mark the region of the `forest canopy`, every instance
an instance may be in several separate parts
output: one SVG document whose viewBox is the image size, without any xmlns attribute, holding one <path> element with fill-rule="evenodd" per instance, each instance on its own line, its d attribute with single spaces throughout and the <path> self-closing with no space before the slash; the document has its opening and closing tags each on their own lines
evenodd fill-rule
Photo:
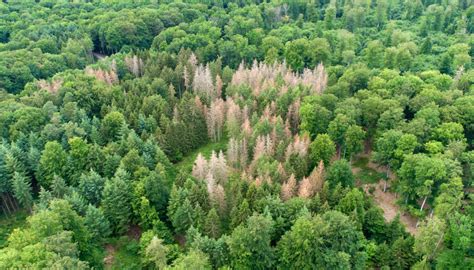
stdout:
<svg viewBox="0 0 474 270">
<path fill-rule="evenodd" d="M 7 0 L 0 4 L 0 269 L 474 269 L 474 210 L 472 206 L 474 169 L 474 6 L 472 0 L 301 0 L 191 1 L 149 0 L 127 1 L 111 0 Z"/>
</svg>

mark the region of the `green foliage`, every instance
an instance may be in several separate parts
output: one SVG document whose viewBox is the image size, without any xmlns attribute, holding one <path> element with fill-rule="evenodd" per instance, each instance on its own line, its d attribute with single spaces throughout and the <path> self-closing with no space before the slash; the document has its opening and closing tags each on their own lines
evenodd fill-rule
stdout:
<svg viewBox="0 0 474 270">
<path fill-rule="evenodd" d="M 56 175 L 63 178 L 65 172 L 64 172 L 66 165 L 66 154 L 62 147 L 57 141 L 51 141 L 46 144 L 39 161 L 38 173 L 37 177 L 39 182 L 42 187 L 48 188 L 51 186 L 54 176 Z"/>
<path fill-rule="evenodd" d="M 311 143 L 310 148 L 310 156 L 313 162 L 313 164 L 317 164 L 321 161 L 323 161 L 325 166 L 329 165 L 332 158 L 336 152 L 336 148 L 334 143 L 331 139 L 329 135 L 325 134 L 318 134 L 315 140 Z"/>
<path fill-rule="evenodd" d="M 352 173 L 351 167 L 348 161 L 342 159 L 336 161 L 328 168 L 326 178 L 329 184 L 333 187 L 334 187 L 338 184 L 340 184 L 344 187 L 353 187 L 354 185 L 354 177 Z"/>
<path fill-rule="evenodd" d="M 92 239 L 100 243 L 106 238 L 110 235 L 111 231 L 109 221 L 105 217 L 103 211 L 99 208 L 94 207 L 93 205 L 89 204 L 86 211 L 84 218 L 84 222 L 90 233 Z"/>
<path fill-rule="evenodd" d="M 236 227 L 227 242 L 229 246 L 229 252 L 231 260 L 231 265 L 236 268 L 243 269 L 265 269 L 274 263 L 274 253 L 273 249 L 270 245 L 271 238 L 273 231 L 273 221 L 271 217 L 259 215 L 252 215 L 248 220 L 245 225 L 240 225 Z"/>
<path fill-rule="evenodd" d="M 126 173 L 119 169 L 114 178 L 106 181 L 102 195 L 102 204 L 105 216 L 109 221 L 114 232 L 119 234 L 123 233 L 127 230 L 131 216 L 131 201 L 132 195 L 128 181 L 126 178 Z"/>
<path fill-rule="evenodd" d="M 15 172 L 13 177 L 12 182 L 13 193 L 16 199 L 20 202 L 22 206 L 31 211 L 33 202 L 32 191 L 31 185 L 29 179 L 26 177 L 17 172 Z"/>
<path fill-rule="evenodd" d="M 2 268 L 53 267 L 65 267 L 66 264 L 77 269 L 87 269 L 88 264 L 79 258 L 87 258 L 88 251 L 86 246 L 89 239 L 88 232 L 84 226 L 82 218 L 75 213 L 66 201 L 52 201 L 50 209 L 41 211 L 28 218 L 26 227 L 22 229 L 17 229 L 9 236 L 8 245 L 0 258 L 0 262 Z"/>
<path fill-rule="evenodd" d="M 80 176 L 78 189 L 81 195 L 90 203 L 97 206 L 100 202 L 102 198 L 102 192 L 104 188 L 105 182 L 104 178 L 102 178 L 99 174 L 92 170 L 86 174 L 83 174 Z"/>
<path fill-rule="evenodd" d="M 197 250 L 192 250 L 185 254 L 184 254 L 178 257 L 174 262 L 170 269 L 183 270 L 189 269 L 202 270 L 208 270 L 212 269 L 211 265 L 210 265 L 208 257 L 202 252 Z"/>
<path fill-rule="evenodd" d="M 156 237 L 153 237 L 147 246 L 145 250 L 145 256 L 144 258 L 145 262 L 150 263 L 154 265 L 156 269 L 163 269 L 165 268 L 167 264 L 167 260 L 166 258 L 168 250 L 167 249 L 162 243 L 162 240 Z"/>
<path fill-rule="evenodd" d="M 119 112 L 115 111 L 111 112 L 105 116 L 101 124 L 101 135 L 104 140 L 109 141 L 114 141 L 120 138 L 125 121 L 123 114 Z"/>
<path fill-rule="evenodd" d="M 472 199 L 469 193 L 474 173 L 474 112 L 472 59 L 474 10 L 467 1 L 238 1 L 114 1 L 6 1 L 0 4 L 0 210 L 1 219 L 29 210 L 29 221 L 13 231 L 0 252 L 0 269 L 115 269 L 166 268 L 189 269 L 286 269 L 290 268 L 373 269 L 472 269 Z M 373 193 L 398 198 L 402 209 L 416 215 L 423 224 L 414 239 L 403 228 L 410 218 L 398 217 L 387 223 L 376 201 L 353 185 L 376 184 L 381 179 L 397 195 Z M 224 154 L 211 158 L 212 150 Z M 207 159 L 196 161 L 199 152 Z"/>
<path fill-rule="evenodd" d="M 297 219 L 291 230 L 284 235 L 278 245 L 279 260 L 281 269 L 296 267 L 301 269 L 305 269 L 343 267 L 341 268 L 362 267 L 359 263 L 365 261 L 360 259 L 366 255 L 362 252 L 363 242 L 363 235 L 351 221 L 344 215 L 339 212 L 326 212 L 323 216 L 304 216 Z M 293 251 L 298 249 L 298 253 Z"/>
</svg>

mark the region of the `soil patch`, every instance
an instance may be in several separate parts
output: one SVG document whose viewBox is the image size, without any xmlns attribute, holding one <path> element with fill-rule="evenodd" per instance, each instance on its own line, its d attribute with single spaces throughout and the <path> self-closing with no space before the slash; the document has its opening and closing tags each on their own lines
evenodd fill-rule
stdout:
<svg viewBox="0 0 474 270">
<path fill-rule="evenodd" d="M 364 189 L 368 195 L 369 194 L 368 190 L 372 187 L 374 188 L 374 193 L 373 191 L 372 196 L 377 205 L 383 210 L 384 214 L 384 218 L 389 222 L 393 220 L 399 213 L 400 216 L 400 220 L 405 226 L 408 232 L 413 235 L 417 235 L 417 230 L 416 226 L 417 222 L 416 218 L 408 214 L 401 212 L 399 206 L 396 204 L 397 198 L 396 194 L 388 191 L 383 192 L 384 184 L 382 183 L 378 183 L 376 184 L 370 184 L 364 185 Z"/>
<path fill-rule="evenodd" d="M 111 244 L 107 244 L 105 247 L 106 253 L 106 255 L 103 260 L 104 265 L 106 269 L 110 269 L 114 262 L 116 250 L 115 246 Z"/>
</svg>

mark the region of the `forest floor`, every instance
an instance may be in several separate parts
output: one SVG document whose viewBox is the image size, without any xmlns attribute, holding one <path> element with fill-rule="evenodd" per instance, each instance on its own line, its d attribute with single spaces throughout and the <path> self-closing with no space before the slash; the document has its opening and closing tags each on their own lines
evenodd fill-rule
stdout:
<svg viewBox="0 0 474 270">
<path fill-rule="evenodd" d="M 352 170 L 356 178 L 356 184 L 364 189 L 364 191 L 372 197 L 377 205 L 383 210 L 385 219 L 390 222 L 398 215 L 400 215 L 400 220 L 405 226 L 408 232 L 413 235 L 416 235 L 417 231 L 416 225 L 417 223 L 417 219 L 407 213 L 402 212 L 399 205 L 397 205 L 397 194 L 389 190 L 389 184 L 387 184 L 387 188 L 384 193 L 384 189 L 385 181 L 395 179 L 395 176 L 392 172 L 382 168 L 369 160 L 370 153 L 359 156 L 353 163 L 353 168 Z"/>
<path fill-rule="evenodd" d="M 141 263 L 139 253 L 139 240 L 141 235 L 141 231 L 139 227 L 135 225 L 130 226 L 129 230 L 126 235 L 119 237 L 115 238 L 111 238 L 105 246 L 105 255 L 103 260 L 104 268 L 107 269 L 141 269 Z"/>
</svg>

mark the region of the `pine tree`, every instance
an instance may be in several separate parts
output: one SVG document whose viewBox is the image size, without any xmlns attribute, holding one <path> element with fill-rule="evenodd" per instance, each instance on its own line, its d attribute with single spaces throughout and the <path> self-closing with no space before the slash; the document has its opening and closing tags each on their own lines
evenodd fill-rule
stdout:
<svg viewBox="0 0 474 270">
<path fill-rule="evenodd" d="M 144 260 L 149 263 L 153 263 L 156 269 L 165 269 L 167 265 L 167 260 L 168 248 L 163 244 L 163 240 L 158 238 L 154 236 L 148 245 L 145 250 L 145 256 Z"/>
<path fill-rule="evenodd" d="M 212 78 L 211 72 L 208 65 L 204 66 L 200 64 L 195 70 L 193 81 L 193 85 L 192 83 L 194 93 L 198 95 L 202 98 L 207 101 L 211 101 L 217 97 L 217 92 L 214 86 Z"/>
<path fill-rule="evenodd" d="M 215 167 L 215 171 L 213 173 L 217 181 L 222 184 L 226 182 L 228 174 L 228 168 L 226 159 L 222 151 L 220 151 L 218 155 L 218 157 L 216 161 L 217 163 Z"/>
<path fill-rule="evenodd" d="M 41 156 L 39 163 L 39 167 L 38 174 L 37 178 L 40 185 L 46 188 L 50 187 L 53 180 L 54 175 L 59 175 L 57 176 L 63 177 L 66 166 L 66 160 L 67 156 L 61 145 L 55 141 L 51 141 L 46 144 Z"/>
<path fill-rule="evenodd" d="M 281 192 L 281 197 L 283 201 L 285 201 L 291 199 L 294 195 L 296 191 L 297 186 L 296 181 L 294 174 L 292 174 L 287 182 L 282 185 Z"/>
<path fill-rule="evenodd" d="M 226 124 L 226 129 L 229 136 L 237 136 L 240 134 L 241 118 L 241 111 L 239 105 L 238 105 L 234 102 L 232 98 L 230 98 L 225 102 L 227 103 Z"/>
<path fill-rule="evenodd" d="M 176 233 L 183 234 L 190 228 L 193 224 L 195 220 L 195 214 L 192 206 L 189 200 L 186 198 L 181 204 L 181 205 L 177 207 L 176 212 L 171 217 L 171 221 L 176 231 Z"/>
<path fill-rule="evenodd" d="M 221 222 L 218 214 L 214 207 L 212 208 L 207 215 L 205 221 L 204 228 L 204 232 L 210 237 L 217 239 L 220 237 L 221 231 Z"/>
<path fill-rule="evenodd" d="M 102 198 L 102 192 L 104 188 L 105 183 L 105 179 L 103 178 L 97 173 L 93 170 L 92 170 L 86 174 L 82 174 L 79 180 L 79 184 L 78 189 L 82 196 L 90 203 L 96 206 L 99 205 Z"/>
<path fill-rule="evenodd" d="M 84 220 L 85 225 L 88 229 L 91 235 L 91 239 L 100 243 L 111 234 L 110 224 L 106 218 L 102 210 L 93 206 L 93 205 L 89 204 L 87 208 Z"/>
<path fill-rule="evenodd" d="M 230 166 L 236 168 L 239 162 L 239 143 L 234 137 L 230 138 L 227 149 L 227 158 Z"/>
<path fill-rule="evenodd" d="M 68 187 L 65 182 L 63 178 L 57 175 L 54 175 L 51 185 L 51 190 L 54 197 L 58 198 L 62 198 L 67 193 L 68 189 Z"/>
<path fill-rule="evenodd" d="M 130 221 L 132 209 L 131 208 L 131 196 L 132 198 L 131 190 L 129 185 L 124 178 L 119 175 L 122 175 L 118 169 L 116 176 L 111 179 L 106 181 L 102 197 L 102 205 L 104 210 L 104 214 L 110 222 L 114 232 L 118 234 L 124 233 L 127 230 L 129 221 Z"/>
<path fill-rule="evenodd" d="M 208 165 L 207 161 L 203 156 L 201 153 L 199 153 L 193 166 L 192 173 L 193 176 L 199 179 L 205 179 L 207 175 L 208 171 Z"/>
<path fill-rule="evenodd" d="M 310 198 L 314 193 L 314 189 L 313 184 L 312 184 L 310 179 L 305 177 L 300 181 L 298 192 L 298 196 L 304 198 Z"/>
<path fill-rule="evenodd" d="M 19 201 L 21 205 L 31 211 L 33 202 L 31 183 L 27 177 L 23 175 L 18 172 L 15 172 L 13 176 L 12 183 L 13 193 L 15 198 Z"/>
<path fill-rule="evenodd" d="M 208 129 L 208 134 L 212 141 L 216 142 L 221 140 L 225 118 L 225 102 L 221 99 L 217 99 L 212 101 L 209 109 L 207 113 L 206 121 Z"/>
<path fill-rule="evenodd" d="M 252 214 L 248 202 L 245 198 L 240 205 L 238 205 L 234 206 L 231 212 L 230 217 L 231 219 L 230 226 L 232 229 L 235 228 L 246 221 L 248 217 Z"/>
</svg>

